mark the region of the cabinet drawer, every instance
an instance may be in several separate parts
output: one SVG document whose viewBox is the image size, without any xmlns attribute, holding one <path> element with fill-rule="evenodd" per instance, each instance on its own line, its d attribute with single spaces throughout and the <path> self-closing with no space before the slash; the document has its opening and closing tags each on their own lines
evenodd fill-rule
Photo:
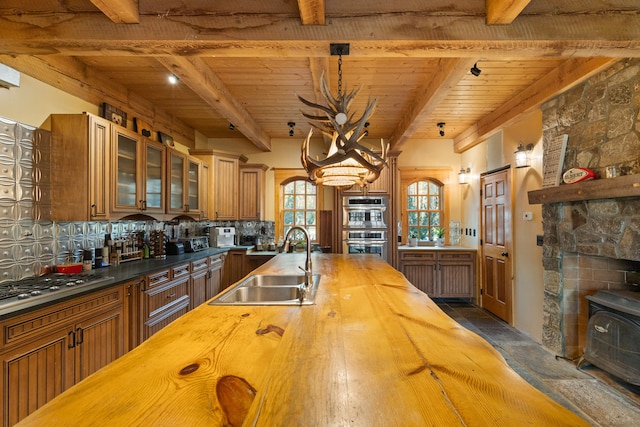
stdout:
<svg viewBox="0 0 640 427">
<path fill-rule="evenodd" d="M 69 301 L 56 304 L 52 306 L 29 313 L 11 318 L 1 323 L 2 345 L 7 345 L 36 338 L 42 334 L 47 333 L 51 330 L 75 322 L 78 318 L 123 304 L 123 289 L 120 285 Z"/>
<path fill-rule="evenodd" d="M 190 273 L 190 263 L 185 263 L 180 265 L 172 267 L 171 269 L 172 275 L 171 274 L 172 279 L 176 279 L 180 277 L 184 277 L 189 275 Z"/>
<path fill-rule="evenodd" d="M 186 300 L 188 303 L 188 278 L 184 278 L 167 283 L 166 286 L 156 287 L 146 291 L 146 303 L 147 309 L 145 312 L 148 319 L 165 310 Z"/>
<path fill-rule="evenodd" d="M 437 256 L 437 253 L 433 251 L 402 251 L 400 254 L 400 259 L 408 261 L 415 260 L 435 260 Z"/>
<path fill-rule="evenodd" d="M 221 269 L 223 267 L 225 258 L 218 255 L 213 256 L 209 257 L 209 269 L 213 271 Z"/>
<path fill-rule="evenodd" d="M 166 269 L 146 276 L 147 288 L 148 289 L 162 285 L 170 281 L 171 279 L 171 273 L 169 269 Z"/>
<path fill-rule="evenodd" d="M 439 255 L 439 259 L 443 261 L 447 260 L 456 261 L 469 261 L 474 259 L 474 253 L 470 252 L 441 252 Z"/>
<path fill-rule="evenodd" d="M 199 260 L 193 261 L 191 263 L 191 273 L 195 273 L 199 271 L 207 270 L 209 267 L 208 258 L 204 258 Z"/>
</svg>

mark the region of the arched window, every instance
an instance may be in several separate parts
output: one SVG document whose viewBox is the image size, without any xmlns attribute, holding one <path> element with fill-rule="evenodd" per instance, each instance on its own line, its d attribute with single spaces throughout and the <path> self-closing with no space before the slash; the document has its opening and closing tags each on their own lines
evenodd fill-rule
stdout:
<svg viewBox="0 0 640 427">
<path fill-rule="evenodd" d="M 408 231 L 409 235 L 415 235 L 421 240 L 434 240 L 436 237 L 436 229 L 444 227 L 443 189 L 444 185 L 440 182 L 434 179 L 423 179 L 409 184 L 406 189 L 407 193 L 406 205 L 407 223 Z"/>
<path fill-rule="evenodd" d="M 281 206 L 282 230 L 283 236 L 295 225 L 306 228 L 312 241 L 316 241 L 317 231 L 318 206 L 317 199 L 317 186 L 307 180 L 297 177 L 290 180 L 283 181 L 281 184 Z M 303 234 L 295 230 L 294 239 L 303 239 Z"/>
</svg>

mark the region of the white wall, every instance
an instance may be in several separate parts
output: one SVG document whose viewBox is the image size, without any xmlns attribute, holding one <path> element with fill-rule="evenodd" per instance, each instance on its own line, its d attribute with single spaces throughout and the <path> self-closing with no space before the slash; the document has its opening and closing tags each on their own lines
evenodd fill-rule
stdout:
<svg viewBox="0 0 640 427">
<path fill-rule="evenodd" d="M 86 112 L 98 115 L 98 106 L 89 103 L 21 73 L 20 87 L 8 89 L 0 88 L 0 116 L 29 125 L 39 127 L 52 113 L 79 113 Z"/>
</svg>

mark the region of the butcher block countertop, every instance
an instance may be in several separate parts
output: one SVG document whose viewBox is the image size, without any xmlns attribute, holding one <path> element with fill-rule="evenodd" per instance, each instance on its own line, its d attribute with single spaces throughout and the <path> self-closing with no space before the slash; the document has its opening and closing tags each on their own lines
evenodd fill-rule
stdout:
<svg viewBox="0 0 640 427">
<path fill-rule="evenodd" d="M 314 306 L 213 306 L 205 304 L 182 316 L 128 354 L 80 382 L 22 421 L 19 426 L 222 426 L 254 425 L 259 426 L 453 426 L 588 426 L 586 422 L 528 384 L 514 372 L 492 346 L 448 317 L 427 297 L 377 255 L 313 254 L 313 271 L 322 275 Z M 280 254 L 255 272 L 297 274 L 306 254 Z"/>
</svg>

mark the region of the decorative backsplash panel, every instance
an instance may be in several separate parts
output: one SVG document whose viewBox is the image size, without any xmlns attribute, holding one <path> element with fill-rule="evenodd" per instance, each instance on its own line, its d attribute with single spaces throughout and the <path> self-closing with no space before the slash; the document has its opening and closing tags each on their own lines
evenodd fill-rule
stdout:
<svg viewBox="0 0 640 427">
<path fill-rule="evenodd" d="M 0 117 L 0 283 L 15 281 L 43 273 L 48 267 L 68 262 L 80 262 L 83 248 L 103 247 L 106 233 L 116 238 L 143 231 L 148 235 L 152 230 L 164 230 L 167 237 L 181 237 L 202 235 L 207 227 L 220 226 L 235 226 L 239 235 L 261 235 L 274 238 L 274 221 L 246 221 L 226 222 L 204 221 L 114 221 L 58 222 L 42 221 L 40 213 L 50 205 L 48 183 L 43 180 L 33 178 L 47 174 L 48 143 L 44 140 L 49 135 L 33 127 Z M 43 183 L 41 188 L 33 182 Z"/>
</svg>

